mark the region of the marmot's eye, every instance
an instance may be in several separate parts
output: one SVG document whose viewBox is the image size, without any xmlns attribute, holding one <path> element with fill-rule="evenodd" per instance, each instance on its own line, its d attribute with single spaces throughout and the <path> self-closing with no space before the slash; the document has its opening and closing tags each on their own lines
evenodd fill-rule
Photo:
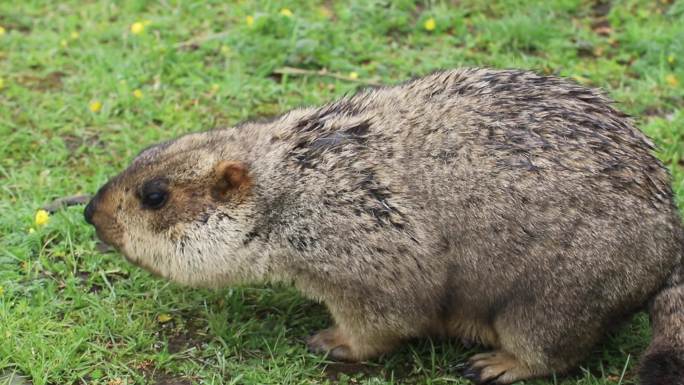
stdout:
<svg viewBox="0 0 684 385">
<path fill-rule="evenodd" d="M 166 192 L 150 192 L 143 196 L 143 205 L 149 208 L 156 209 L 161 208 L 164 204 L 166 202 L 167 194 Z"/>
<path fill-rule="evenodd" d="M 167 201 L 168 197 L 167 184 L 166 180 L 161 179 L 157 179 L 145 183 L 141 189 L 140 196 L 141 201 L 144 208 L 154 209 L 158 209 L 164 206 Z"/>
</svg>

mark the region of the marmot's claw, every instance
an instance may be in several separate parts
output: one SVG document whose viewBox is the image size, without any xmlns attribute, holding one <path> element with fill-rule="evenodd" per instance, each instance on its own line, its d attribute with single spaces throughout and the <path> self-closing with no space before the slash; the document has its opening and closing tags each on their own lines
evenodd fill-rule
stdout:
<svg viewBox="0 0 684 385">
<path fill-rule="evenodd" d="M 467 379 L 474 382 L 475 383 L 479 383 L 480 379 L 480 371 L 472 368 L 473 367 L 469 367 L 463 371 L 462 376 Z"/>
<path fill-rule="evenodd" d="M 307 347 L 310 352 L 321 354 L 327 354 L 329 358 L 336 360 L 345 361 L 352 360 L 352 353 L 350 347 L 344 343 L 339 334 L 338 328 L 330 328 L 318 332 L 311 336 L 307 340 Z"/>
<path fill-rule="evenodd" d="M 462 372 L 462 376 L 467 379 L 478 385 L 487 385 L 491 384 L 492 385 L 497 384 L 496 378 L 489 379 L 483 380 L 482 375 L 482 370 L 469 366 Z"/>
<path fill-rule="evenodd" d="M 308 352 L 316 354 L 325 353 L 325 350 L 323 349 L 323 345 L 317 341 L 314 340 L 315 334 L 307 338 L 306 345 Z"/>
<path fill-rule="evenodd" d="M 335 360 L 344 361 L 350 361 L 352 356 L 351 351 L 349 347 L 345 345 L 340 345 L 331 350 L 328 354 L 328 358 L 329 357 Z"/>
<path fill-rule="evenodd" d="M 470 358 L 467 368 L 462 373 L 464 377 L 479 385 L 499 385 L 510 384 L 520 380 L 533 377 L 534 374 L 526 367 L 520 364 L 516 357 L 506 352 L 498 351 L 497 352 L 481 353 Z"/>
<path fill-rule="evenodd" d="M 484 379 L 482 377 L 482 369 L 476 369 L 472 367 L 468 367 L 462 372 L 463 377 L 471 381 L 475 384 L 480 385 L 489 385 L 489 384 L 493 385 L 497 383 L 496 378 Z"/>
</svg>

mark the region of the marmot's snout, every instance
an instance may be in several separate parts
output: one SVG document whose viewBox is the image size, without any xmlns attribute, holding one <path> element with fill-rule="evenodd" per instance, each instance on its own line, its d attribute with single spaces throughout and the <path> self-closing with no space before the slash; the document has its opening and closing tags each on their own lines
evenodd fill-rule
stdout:
<svg viewBox="0 0 684 385">
<path fill-rule="evenodd" d="M 95 210 L 95 205 L 92 199 L 90 201 L 85 208 L 84 213 L 84 217 L 86 222 L 91 225 L 95 225 L 92 221 L 93 214 Z"/>
<path fill-rule="evenodd" d="M 119 227 L 116 223 L 114 215 L 116 210 L 110 210 L 107 200 L 103 198 L 108 192 L 110 183 L 107 183 L 99 189 L 95 196 L 90 201 L 86 206 L 84 210 L 84 217 L 86 222 L 95 227 L 98 238 L 111 246 L 118 247 L 119 243 L 114 235 L 120 233 Z"/>
<path fill-rule="evenodd" d="M 97 224 L 94 217 L 98 211 L 99 206 L 103 196 L 106 192 L 109 187 L 110 183 L 106 183 L 106 184 L 102 186 L 91 200 L 89 201 L 84 210 L 84 217 L 86 222 L 96 227 L 97 229 Z"/>
</svg>

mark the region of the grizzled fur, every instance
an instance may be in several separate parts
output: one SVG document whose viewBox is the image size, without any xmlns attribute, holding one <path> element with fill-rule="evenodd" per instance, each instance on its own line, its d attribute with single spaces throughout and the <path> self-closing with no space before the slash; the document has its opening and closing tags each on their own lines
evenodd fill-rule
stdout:
<svg viewBox="0 0 684 385">
<path fill-rule="evenodd" d="M 102 239 L 117 247 L 129 260 L 173 281 L 198 286 L 219 286 L 255 282 L 291 282 L 307 296 L 326 303 L 337 325 L 310 338 L 310 348 L 344 360 L 363 360 L 390 350 L 407 338 L 430 335 L 462 337 L 492 348 L 492 352 L 472 357 L 466 376 L 478 382 L 506 383 L 563 372 L 575 367 L 611 325 L 650 303 L 655 335 L 642 367 L 643 378 L 649 385 L 682 373 L 684 354 L 684 287 L 681 278 L 683 234 L 666 169 L 651 153 L 651 142 L 600 93 L 564 80 L 521 71 L 469 69 L 440 72 L 393 87 L 366 90 L 321 107 L 295 109 L 269 122 L 247 122 L 233 128 L 187 135 L 142 151 L 129 168 L 106 184 L 92 201 L 86 214 Z M 141 194 L 156 183 L 169 190 L 164 206 L 153 209 L 141 204 Z"/>
</svg>

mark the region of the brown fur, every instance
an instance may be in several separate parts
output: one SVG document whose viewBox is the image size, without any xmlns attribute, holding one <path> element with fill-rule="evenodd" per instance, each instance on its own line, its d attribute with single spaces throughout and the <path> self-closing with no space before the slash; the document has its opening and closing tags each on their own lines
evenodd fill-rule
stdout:
<svg viewBox="0 0 684 385">
<path fill-rule="evenodd" d="M 325 302 L 337 325 L 311 338 L 310 348 L 344 360 L 363 360 L 390 350 L 407 338 L 429 335 L 456 336 L 491 346 L 493 354 L 473 358 L 468 376 L 479 382 L 503 383 L 563 372 L 575 366 L 616 320 L 633 313 L 652 300 L 655 338 L 648 357 L 670 356 L 675 367 L 684 351 L 682 324 L 682 230 L 667 171 L 651 153 L 651 142 L 600 93 L 561 79 L 520 71 L 470 69 L 440 72 L 393 87 L 370 89 L 321 107 L 296 109 L 266 123 L 246 122 L 234 128 L 188 135 L 144 150 L 127 169 L 102 188 L 86 211 L 101 237 L 121 250 L 130 260 L 173 280 L 198 287 L 260 282 L 291 282 L 310 298 Z M 168 201 L 157 210 L 144 206 L 139 190 L 156 177 L 168 184 Z M 675 369 L 645 365 L 643 377 L 665 377 Z"/>
</svg>

